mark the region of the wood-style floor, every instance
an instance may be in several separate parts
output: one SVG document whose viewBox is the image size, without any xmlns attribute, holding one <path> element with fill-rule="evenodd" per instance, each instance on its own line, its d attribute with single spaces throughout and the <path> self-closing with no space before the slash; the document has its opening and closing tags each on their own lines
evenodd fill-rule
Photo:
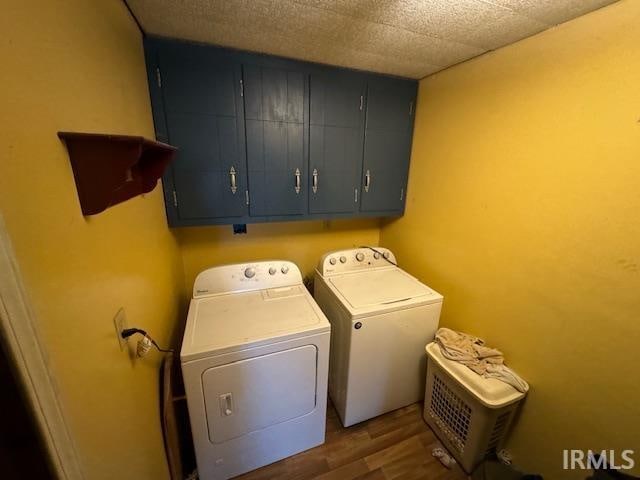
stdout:
<svg viewBox="0 0 640 480">
<path fill-rule="evenodd" d="M 333 406 L 329 406 L 327 417 L 326 442 L 322 445 L 236 478 L 243 480 L 305 480 L 310 479 L 333 480 L 412 480 L 416 479 L 439 480 L 463 480 L 467 478 L 458 465 L 450 470 L 441 465 L 431 454 L 432 449 L 440 445 L 434 434 L 424 422 L 422 418 L 422 404 L 415 404 L 347 428 L 343 428 Z"/>
</svg>

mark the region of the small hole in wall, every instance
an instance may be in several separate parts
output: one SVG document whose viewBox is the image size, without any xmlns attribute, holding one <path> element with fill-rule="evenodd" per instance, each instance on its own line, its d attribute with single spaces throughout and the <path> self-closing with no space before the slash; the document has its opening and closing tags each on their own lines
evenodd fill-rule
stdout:
<svg viewBox="0 0 640 480">
<path fill-rule="evenodd" d="M 246 234 L 247 232 L 247 228 L 246 224 L 233 224 L 233 231 L 234 235 L 239 234 Z"/>
</svg>

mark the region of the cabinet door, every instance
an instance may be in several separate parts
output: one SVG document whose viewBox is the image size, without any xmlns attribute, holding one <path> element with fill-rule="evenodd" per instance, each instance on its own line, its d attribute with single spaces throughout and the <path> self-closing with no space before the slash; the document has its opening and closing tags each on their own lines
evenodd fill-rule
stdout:
<svg viewBox="0 0 640 480">
<path fill-rule="evenodd" d="M 365 80 L 362 75 L 337 70 L 324 72 L 313 73 L 310 78 L 310 121 L 309 170 L 310 180 L 309 207 L 310 213 L 349 213 L 358 211 L 360 175 L 362 165 Z"/>
<path fill-rule="evenodd" d="M 381 77 L 373 77 L 368 81 L 367 96 L 367 105 L 362 178 L 362 198 L 361 211 L 399 213 L 403 212 L 411 145 L 417 82 Z"/>
<path fill-rule="evenodd" d="M 212 220 L 245 216 L 247 212 L 246 189 L 246 160 L 244 138 L 244 124 L 241 91 L 241 66 L 229 56 L 209 47 L 183 44 L 163 44 L 158 51 L 162 90 L 168 137 L 169 142 L 179 148 L 171 172 L 173 179 L 178 224 L 181 220 L 206 219 Z"/>
<path fill-rule="evenodd" d="M 307 201 L 306 180 L 306 138 L 305 129 L 308 113 L 305 108 L 308 83 L 304 72 L 282 67 L 274 67 L 255 64 L 244 64 L 243 69 L 245 103 L 247 158 L 249 175 L 250 209 L 250 216 L 284 216 L 305 214 Z"/>
</svg>

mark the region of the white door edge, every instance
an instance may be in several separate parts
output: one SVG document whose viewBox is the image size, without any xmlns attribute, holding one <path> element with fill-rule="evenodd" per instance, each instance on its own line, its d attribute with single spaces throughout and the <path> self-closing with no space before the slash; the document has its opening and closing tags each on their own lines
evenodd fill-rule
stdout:
<svg viewBox="0 0 640 480">
<path fill-rule="evenodd" d="M 85 478 L 81 468 L 76 449 L 66 421 L 55 381 L 47 365 L 47 355 L 39 336 L 36 318 L 24 285 L 8 233 L 1 212 L 0 214 L 0 338 L 6 346 L 7 352 L 15 367 L 15 371 L 21 383 L 37 428 L 39 429 L 54 474 L 61 480 L 80 480 Z"/>
</svg>

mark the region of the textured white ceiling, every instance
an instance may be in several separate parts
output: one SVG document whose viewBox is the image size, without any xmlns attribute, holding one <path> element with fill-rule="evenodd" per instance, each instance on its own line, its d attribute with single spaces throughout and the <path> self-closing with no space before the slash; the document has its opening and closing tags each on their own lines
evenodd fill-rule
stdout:
<svg viewBox="0 0 640 480">
<path fill-rule="evenodd" d="M 415 78 L 421 78 L 452 65 L 526 37 L 611 3 L 618 0 L 126 0 L 145 31 L 150 34 L 207 43 L 328 64 Z"/>
</svg>

